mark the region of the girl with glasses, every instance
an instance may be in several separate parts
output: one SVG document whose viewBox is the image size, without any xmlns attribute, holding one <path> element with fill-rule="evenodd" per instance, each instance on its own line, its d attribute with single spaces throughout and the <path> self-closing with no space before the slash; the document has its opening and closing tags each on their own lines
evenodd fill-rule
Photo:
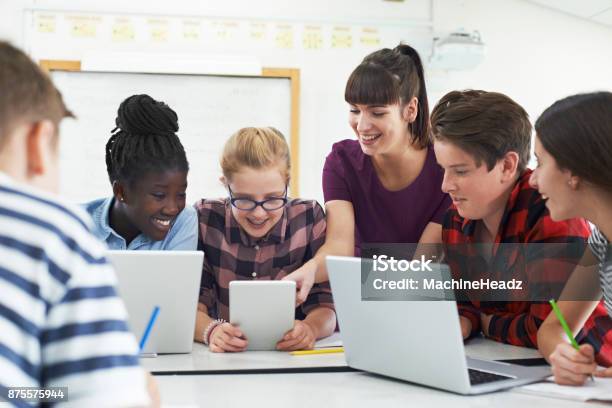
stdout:
<svg viewBox="0 0 612 408">
<path fill-rule="evenodd" d="M 194 339 L 208 345 L 213 352 L 238 352 L 246 349 L 248 340 L 239 329 L 229 323 L 229 282 L 235 280 L 279 280 L 311 260 L 325 239 L 326 222 L 323 210 L 316 201 L 287 197 L 290 169 L 289 148 L 283 136 L 277 129 L 269 128 L 242 128 L 227 141 L 221 157 L 222 181 L 228 192 L 228 197 L 221 199 L 202 199 L 196 203 L 199 221 L 199 247 L 205 254 Z M 276 345 L 279 350 L 311 349 L 317 339 L 331 335 L 336 327 L 336 318 L 328 283 L 314 286 L 306 300 L 296 308 L 294 328 Z"/>
</svg>

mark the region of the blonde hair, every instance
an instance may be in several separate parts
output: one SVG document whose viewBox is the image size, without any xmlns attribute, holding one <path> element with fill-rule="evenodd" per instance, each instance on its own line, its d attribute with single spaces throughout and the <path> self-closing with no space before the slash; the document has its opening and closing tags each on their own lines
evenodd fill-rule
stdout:
<svg viewBox="0 0 612 408">
<path fill-rule="evenodd" d="M 223 174 L 226 180 L 230 181 L 233 175 L 239 171 L 243 167 L 249 167 L 255 169 L 260 169 L 279 164 L 281 165 L 281 174 L 289 183 L 291 166 L 290 159 L 289 147 L 282 133 L 273 127 L 247 127 L 239 130 L 230 137 L 226 143 L 222 153 L 220 162 Z"/>
</svg>

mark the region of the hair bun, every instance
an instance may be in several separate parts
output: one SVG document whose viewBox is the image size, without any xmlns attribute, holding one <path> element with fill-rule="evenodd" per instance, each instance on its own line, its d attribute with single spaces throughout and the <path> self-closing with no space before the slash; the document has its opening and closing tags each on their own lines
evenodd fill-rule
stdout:
<svg viewBox="0 0 612 408">
<path fill-rule="evenodd" d="M 144 136 L 149 135 L 163 135 L 174 134 L 179 130 L 177 113 L 163 102 L 157 101 L 148 95 L 144 94 L 139 95 L 133 95 L 124 100 L 119 107 L 116 120 L 116 126 L 128 134 Z"/>
</svg>

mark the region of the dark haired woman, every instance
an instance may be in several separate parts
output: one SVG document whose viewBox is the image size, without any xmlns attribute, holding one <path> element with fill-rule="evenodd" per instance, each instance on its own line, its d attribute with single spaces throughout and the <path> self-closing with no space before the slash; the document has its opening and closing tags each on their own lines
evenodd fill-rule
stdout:
<svg viewBox="0 0 612 408">
<path fill-rule="evenodd" d="M 95 225 L 94 234 L 105 242 L 110 249 L 147 250 L 196 250 L 198 227 L 196 211 L 191 206 L 185 207 L 188 171 L 189 167 L 184 149 L 176 133 L 178 129 L 178 119 L 176 114 L 169 106 L 146 95 L 133 95 L 120 104 L 116 121 L 116 127 L 106 145 L 106 165 L 114 196 L 89 202 L 85 207 L 92 217 Z"/>
<path fill-rule="evenodd" d="M 586 251 L 585 255 L 566 285 L 559 306 L 570 328 L 574 333 L 578 332 L 597 304 L 602 295 L 609 316 L 601 317 L 600 325 L 611 327 L 612 303 L 612 253 L 609 249 L 609 239 L 612 235 L 612 115 L 612 92 L 600 92 L 570 96 L 556 102 L 543 113 L 535 124 L 536 133 L 535 152 L 539 164 L 531 177 L 531 183 L 547 199 L 546 204 L 554 221 L 582 216 L 595 225 L 589 240 L 590 251 Z M 609 335 L 595 349 L 586 343 L 577 350 L 570 345 L 558 319 L 551 313 L 538 330 L 538 346 L 540 351 L 550 362 L 557 382 L 561 384 L 581 385 L 592 374 L 597 376 L 612 377 L 612 368 L 601 370 L 596 365 L 610 366 L 612 362 L 596 358 L 612 351 L 612 339 Z"/>
<path fill-rule="evenodd" d="M 348 139 L 334 144 L 323 169 L 323 187 L 328 224 L 325 244 L 311 261 L 287 277 L 297 281 L 301 289 L 299 299 L 303 300 L 315 277 L 317 282 L 327 280 L 324 256 L 329 255 L 359 255 L 363 243 L 441 243 L 441 220 L 451 201 L 441 190 L 443 172 L 437 164 L 429 137 L 429 110 L 422 63 L 416 50 L 407 45 L 401 44 L 393 49 L 382 49 L 367 56 L 349 77 L 345 90 L 345 99 L 349 106 L 349 124 L 355 133 L 356 139 Z"/>
</svg>

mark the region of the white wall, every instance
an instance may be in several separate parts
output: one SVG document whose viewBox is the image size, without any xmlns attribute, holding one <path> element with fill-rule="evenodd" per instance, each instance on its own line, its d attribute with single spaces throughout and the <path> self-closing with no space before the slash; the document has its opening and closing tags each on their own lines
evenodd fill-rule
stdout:
<svg viewBox="0 0 612 408">
<path fill-rule="evenodd" d="M 523 106 L 530 114 L 534 121 L 540 113 L 557 99 L 574 93 L 598 90 L 612 90 L 612 27 L 597 24 L 520 0 L 435 0 L 434 5 L 434 31 L 442 31 L 462 26 L 479 30 L 487 47 L 486 61 L 470 72 L 448 73 L 430 72 L 432 99 L 438 99 L 443 93 L 454 89 L 473 88 L 506 93 Z"/>
<path fill-rule="evenodd" d="M 520 0 L 433 0 L 433 8 L 427 0 L 401 2 L 338 0 L 284 1 L 260 0 L 254 8 L 254 1 L 244 0 L 227 2 L 186 0 L 171 2 L 135 0 L 131 1 L 108 0 L 97 5 L 87 0 L 0 0 L 0 37 L 7 38 L 22 46 L 25 42 L 22 12 L 25 7 L 88 11 L 156 13 L 252 18 L 279 18 L 297 21 L 314 21 L 338 23 L 363 23 L 390 27 L 388 36 L 383 39 L 382 46 L 393 46 L 400 38 L 409 42 L 418 38 L 417 48 L 424 53 L 429 53 L 424 38 L 462 27 L 479 30 L 487 47 L 485 62 L 472 71 L 462 72 L 427 71 L 431 105 L 448 90 L 474 88 L 504 92 L 524 106 L 534 120 L 554 100 L 573 93 L 601 89 L 612 90 L 612 28 L 579 19 Z M 296 66 L 302 69 L 301 152 L 301 195 L 322 200 L 320 177 L 324 159 L 333 142 L 353 135 L 346 122 L 346 108 L 343 99 L 343 89 L 347 76 L 363 55 L 358 52 L 329 51 L 316 59 L 307 53 L 262 52 L 260 58 L 265 66 Z"/>
</svg>

